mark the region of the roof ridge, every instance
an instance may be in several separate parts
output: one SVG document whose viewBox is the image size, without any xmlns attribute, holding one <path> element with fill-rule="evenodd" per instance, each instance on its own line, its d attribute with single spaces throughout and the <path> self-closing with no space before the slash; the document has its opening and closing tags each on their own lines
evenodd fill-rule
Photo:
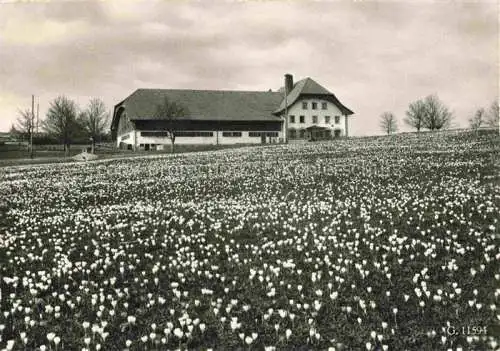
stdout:
<svg viewBox="0 0 500 351">
<path fill-rule="evenodd" d="M 232 93 L 280 93 L 277 91 L 254 90 L 230 90 L 222 89 L 224 90 L 214 89 L 182 89 L 160 88 L 138 88 L 133 94 L 138 91 L 170 91 L 203 92 L 211 92 Z"/>
</svg>

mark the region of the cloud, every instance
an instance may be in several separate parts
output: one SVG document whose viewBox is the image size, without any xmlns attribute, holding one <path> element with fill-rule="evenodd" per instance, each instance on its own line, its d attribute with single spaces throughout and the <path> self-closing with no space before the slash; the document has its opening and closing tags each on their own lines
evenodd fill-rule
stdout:
<svg viewBox="0 0 500 351">
<path fill-rule="evenodd" d="M 41 111 L 43 116 L 50 100 L 61 94 L 66 94 L 84 105 L 90 96 L 102 97 L 110 108 L 138 88 L 175 88 L 265 90 L 280 88 L 285 73 L 293 73 L 296 80 L 309 76 L 332 91 L 349 107 L 356 112 L 351 130 L 357 134 L 378 134 L 378 116 L 385 110 L 393 111 L 401 120 L 409 102 L 435 92 L 455 110 L 461 124 L 465 125 L 470 109 L 488 105 L 498 94 L 498 39 L 497 8 L 494 2 L 455 3 L 451 2 L 329 2 L 325 1 L 281 2 L 166 2 L 162 1 L 120 2 L 81 1 L 56 3 L 24 3 L 0 5 L 0 129 L 8 129 L 18 108 L 33 94 L 41 96 Z"/>
<path fill-rule="evenodd" d="M 34 20 L 30 22 L 22 23 L 9 19 L 3 29 L 3 39 L 8 46 L 8 44 L 25 45 L 44 45 L 66 39 L 67 32 L 75 33 L 84 31 L 84 25 L 81 23 L 77 23 L 65 24 L 49 20 L 47 21 Z"/>
</svg>

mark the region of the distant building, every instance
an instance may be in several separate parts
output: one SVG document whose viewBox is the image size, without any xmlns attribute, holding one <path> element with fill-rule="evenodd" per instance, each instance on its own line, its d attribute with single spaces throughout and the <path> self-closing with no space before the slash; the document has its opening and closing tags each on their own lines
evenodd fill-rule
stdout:
<svg viewBox="0 0 500 351">
<path fill-rule="evenodd" d="M 12 133 L 8 132 L 0 132 L 0 145 L 16 145 L 27 144 L 27 142 L 22 140 L 17 136 Z"/>
<path fill-rule="evenodd" d="M 348 135 L 348 117 L 354 113 L 342 104 L 333 94 L 310 78 L 303 79 L 294 84 L 292 75 L 286 74 L 285 79 L 285 86 L 288 93 L 285 100 L 283 87 L 279 92 L 197 90 L 139 89 L 115 106 L 111 127 L 112 137 L 120 147 L 132 149 L 153 149 L 160 148 L 170 143 L 166 129 L 167 123 L 174 123 L 175 144 L 237 144 L 280 143 L 289 140 L 317 140 L 334 138 Z M 170 121 L 163 117 L 155 116 L 157 105 L 162 103 L 165 97 L 185 107 L 188 112 L 186 116 Z M 289 123 L 284 123 L 287 115 Z M 285 135 L 287 124 L 289 132 Z"/>
</svg>

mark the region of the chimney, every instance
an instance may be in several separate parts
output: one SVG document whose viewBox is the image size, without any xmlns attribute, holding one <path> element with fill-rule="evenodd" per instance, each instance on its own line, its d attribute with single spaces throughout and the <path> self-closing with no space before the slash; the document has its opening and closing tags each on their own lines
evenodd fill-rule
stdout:
<svg viewBox="0 0 500 351">
<path fill-rule="evenodd" d="M 293 88 L 293 76 L 290 74 L 285 74 L 285 89 L 287 96 L 290 93 Z"/>
</svg>

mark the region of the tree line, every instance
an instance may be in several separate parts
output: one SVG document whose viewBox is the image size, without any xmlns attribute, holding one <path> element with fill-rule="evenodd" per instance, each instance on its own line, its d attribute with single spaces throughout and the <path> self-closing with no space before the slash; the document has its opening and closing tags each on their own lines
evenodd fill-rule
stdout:
<svg viewBox="0 0 500 351">
<path fill-rule="evenodd" d="M 28 141 L 34 134 L 38 142 L 56 141 L 64 145 L 64 149 L 67 153 L 74 142 L 91 142 L 93 151 L 96 142 L 110 139 L 109 131 L 110 115 L 103 101 L 98 98 L 91 99 L 86 107 L 82 109 L 72 100 L 64 96 L 59 96 L 50 102 L 48 111 L 40 126 L 45 134 L 35 133 L 38 129 L 33 111 L 28 109 L 20 110 L 16 123 L 11 128 L 11 134 Z M 453 114 L 445 104 L 435 95 L 431 95 L 410 103 L 406 112 L 404 123 L 413 128 L 418 132 L 424 129 L 432 131 L 449 128 L 453 118 Z M 499 106 L 497 100 L 492 103 L 488 109 L 480 108 L 469 118 L 469 127 L 474 130 L 487 126 L 493 128 L 499 128 Z M 174 118 L 185 113 L 185 108 L 166 99 L 156 107 L 156 116 L 169 116 L 168 121 L 172 122 Z M 380 116 L 380 127 L 388 136 L 398 131 L 398 122 L 395 115 L 391 112 L 383 112 Z M 168 130 L 173 149 L 176 134 L 173 128 L 173 123 L 169 123 Z"/>
<path fill-rule="evenodd" d="M 98 98 L 92 98 L 86 107 L 82 109 L 72 100 L 64 96 L 59 96 L 49 103 L 49 108 L 45 117 L 40 124 L 43 133 L 35 133 L 38 128 L 33 111 L 28 109 L 19 110 L 19 115 L 16 122 L 11 128 L 11 133 L 21 139 L 28 140 L 34 135 L 37 142 L 45 142 L 56 141 L 63 145 L 65 152 L 69 152 L 71 145 L 77 142 L 91 143 L 94 151 L 96 142 L 104 141 L 109 139 L 109 132 L 110 114 L 107 110 L 103 101 Z"/>
<path fill-rule="evenodd" d="M 445 129 L 449 128 L 453 119 L 453 114 L 445 104 L 439 99 L 437 95 L 430 95 L 426 97 L 410 103 L 406 112 L 404 123 L 419 132 L 425 129 L 432 131 Z M 469 120 L 469 127 L 474 130 L 484 127 L 499 128 L 499 108 L 498 101 L 494 101 L 491 105 L 488 110 L 481 108 L 477 110 Z M 381 130 L 388 135 L 395 133 L 398 129 L 398 123 L 395 115 L 391 112 L 385 112 L 380 115 L 380 126 Z"/>
</svg>

